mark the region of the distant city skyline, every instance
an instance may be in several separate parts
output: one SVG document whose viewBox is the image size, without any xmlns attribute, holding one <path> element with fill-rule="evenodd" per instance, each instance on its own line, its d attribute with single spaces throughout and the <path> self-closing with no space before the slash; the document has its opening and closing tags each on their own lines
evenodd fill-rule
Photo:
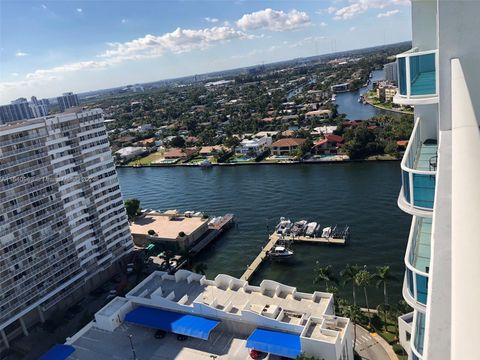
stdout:
<svg viewBox="0 0 480 360">
<path fill-rule="evenodd" d="M 95 2 L 22 1 L 2 0 L 0 20 L 0 105 L 21 97 L 52 97 L 67 91 L 80 92 L 159 80 L 278 61 L 399 42 L 411 39 L 410 1 L 406 0 L 337 0 L 288 2 L 284 1 L 177 1 L 145 2 L 141 1 Z"/>
</svg>

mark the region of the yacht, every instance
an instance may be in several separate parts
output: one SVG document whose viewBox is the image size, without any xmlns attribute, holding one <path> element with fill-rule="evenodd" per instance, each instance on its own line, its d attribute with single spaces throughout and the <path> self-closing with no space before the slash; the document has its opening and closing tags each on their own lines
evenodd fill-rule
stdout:
<svg viewBox="0 0 480 360">
<path fill-rule="evenodd" d="M 272 258 L 286 258 L 290 257 L 294 255 L 294 252 L 288 249 L 283 246 L 275 246 L 274 249 L 267 252 L 267 256 L 271 257 Z"/>
</svg>

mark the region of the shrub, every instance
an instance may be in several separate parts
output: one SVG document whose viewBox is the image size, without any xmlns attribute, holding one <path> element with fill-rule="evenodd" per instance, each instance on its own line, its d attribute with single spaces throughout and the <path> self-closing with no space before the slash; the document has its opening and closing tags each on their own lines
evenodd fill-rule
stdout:
<svg viewBox="0 0 480 360">
<path fill-rule="evenodd" d="M 392 346 L 393 351 L 397 354 L 400 355 L 405 353 L 405 351 L 401 345 L 397 343 Z"/>
</svg>

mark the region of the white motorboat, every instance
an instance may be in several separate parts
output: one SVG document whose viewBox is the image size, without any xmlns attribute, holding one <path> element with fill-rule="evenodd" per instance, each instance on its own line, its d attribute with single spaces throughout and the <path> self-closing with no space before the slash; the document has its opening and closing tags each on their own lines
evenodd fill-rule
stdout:
<svg viewBox="0 0 480 360">
<path fill-rule="evenodd" d="M 199 165 L 201 166 L 199 167 L 207 168 L 212 166 L 212 163 L 208 160 L 207 159 L 203 160 L 202 163 L 201 161 Z"/>
<path fill-rule="evenodd" d="M 322 238 L 329 238 L 331 234 L 332 230 L 332 228 L 331 227 L 327 227 L 323 229 L 322 234 Z"/>
<path fill-rule="evenodd" d="M 275 246 L 274 249 L 271 250 L 267 252 L 267 256 L 271 257 L 272 258 L 285 258 L 290 257 L 294 255 L 294 252 L 288 249 L 287 249 L 283 246 Z"/>
<path fill-rule="evenodd" d="M 311 222 L 307 224 L 307 229 L 306 227 L 305 235 L 310 237 L 314 236 L 315 230 L 317 226 L 317 223 L 315 222 Z"/>
</svg>

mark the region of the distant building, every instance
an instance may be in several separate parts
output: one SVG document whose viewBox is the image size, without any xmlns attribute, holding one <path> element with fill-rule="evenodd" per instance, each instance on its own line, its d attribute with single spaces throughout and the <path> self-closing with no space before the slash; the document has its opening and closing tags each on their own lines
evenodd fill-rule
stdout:
<svg viewBox="0 0 480 360">
<path fill-rule="evenodd" d="M 49 103 L 47 99 L 39 100 L 34 96 L 32 96 L 31 99 L 30 108 L 35 118 L 40 117 L 47 116 L 49 112 L 48 105 Z"/>
<path fill-rule="evenodd" d="M 11 104 L 0 106 L 0 124 L 4 124 L 9 122 L 21 120 L 34 118 L 35 117 L 26 98 L 19 98 L 19 99 L 12 101 Z"/>
<path fill-rule="evenodd" d="M 187 159 L 192 156 L 199 152 L 196 148 L 184 148 L 186 149 L 178 148 L 172 148 L 170 149 L 164 153 L 164 158 L 168 160 L 183 159 Z"/>
<path fill-rule="evenodd" d="M 398 82 L 397 63 L 398 62 L 392 62 L 384 65 L 384 77 L 386 81 L 389 81 L 394 83 L 395 84 L 399 83 Z"/>
<path fill-rule="evenodd" d="M 57 97 L 57 101 L 62 112 L 69 108 L 79 106 L 79 102 L 78 97 L 77 95 L 72 93 L 73 92 L 66 92 L 68 93 L 63 93 L 61 97 Z"/>
<path fill-rule="evenodd" d="M 289 155 L 293 152 L 297 150 L 306 140 L 301 138 L 284 138 L 274 142 L 271 146 L 272 150 L 271 151 L 272 155 L 278 156 L 282 156 Z"/>
<path fill-rule="evenodd" d="M 137 147 L 129 146 L 127 147 L 121 148 L 120 150 L 116 151 L 115 155 L 116 154 L 123 160 L 130 160 L 143 154 L 147 150 L 143 147 Z"/>
<path fill-rule="evenodd" d="M 376 91 L 377 91 L 377 96 L 380 102 L 392 102 L 393 98 L 397 92 L 397 87 L 393 85 L 387 84 L 379 84 Z"/>
<path fill-rule="evenodd" d="M 341 147 L 344 141 L 343 137 L 337 135 L 331 134 L 325 134 L 325 138 L 317 141 L 312 148 L 312 153 L 316 155 L 324 155 L 337 154 L 338 147 Z"/>
<path fill-rule="evenodd" d="M 305 114 L 305 118 L 308 120 L 312 120 L 331 119 L 332 117 L 332 111 L 327 109 L 319 109 L 321 110 L 316 110 L 310 111 Z"/>
<path fill-rule="evenodd" d="M 332 85 L 331 87 L 331 91 L 335 93 L 342 92 L 350 91 L 349 90 L 350 83 L 342 83 L 340 84 Z"/>
</svg>

